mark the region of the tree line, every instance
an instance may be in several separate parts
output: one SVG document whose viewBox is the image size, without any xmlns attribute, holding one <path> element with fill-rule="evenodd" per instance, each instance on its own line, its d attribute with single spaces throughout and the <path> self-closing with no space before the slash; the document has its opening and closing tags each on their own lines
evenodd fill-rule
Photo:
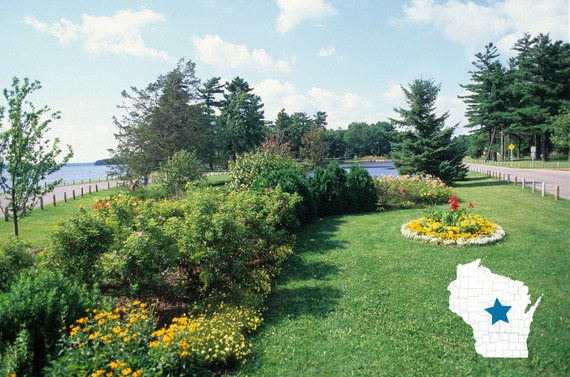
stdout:
<svg viewBox="0 0 570 377">
<path fill-rule="evenodd" d="M 548 34 L 539 34 L 536 38 L 527 33 L 511 47 L 517 54 L 505 63 L 501 62 L 497 48 L 492 42 L 485 46 L 485 51 L 476 54 L 473 63 L 475 69 L 471 72 L 471 83 L 460 86 L 467 90 L 468 94 L 461 97 L 467 105 L 466 115 L 469 121 L 466 127 L 471 128 L 472 135 L 470 152 L 471 156 L 484 156 L 486 160 L 495 159 L 497 152 L 506 159 L 506 147 L 512 143 L 517 147 L 518 159 L 522 150 L 525 154 L 530 152 L 530 147 L 536 147 L 536 156 L 545 161 L 553 150 L 568 154 L 568 134 L 570 130 L 569 110 L 570 100 L 570 44 L 560 41 L 552 41 Z"/>
<path fill-rule="evenodd" d="M 288 113 L 283 108 L 277 115 L 275 121 L 267 121 L 264 116 L 263 103 L 260 97 L 253 93 L 253 89 L 242 77 L 236 77 L 230 82 L 222 83 L 220 77 L 212 77 L 202 84 L 196 76 L 194 63 L 181 59 L 174 70 L 165 75 L 161 75 L 144 89 L 133 87 L 122 92 L 123 102 L 118 108 L 122 111 L 122 116 L 112 118 L 116 129 L 117 148 L 110 150 L 117 174 L 126 177 L 138 177 L 145 176 L 156 170 L 178 151 L 184 150 L 194 152 L 197 158 L 212 169 L 225 166 L 230 159 L 234 161 L 237 155 L 253 151 L 267 141 L 286 145 L 291 157 L 304 158 L 317 163 L 325 157 L 380 155 L 389 156 L 395 128 L 388 121 L 369 124 L 361 122 L 350 124 L 347 129 L 327 130 L 327 113 L 319 110 L 313 116 L 303 112 Z"/>
</svg>

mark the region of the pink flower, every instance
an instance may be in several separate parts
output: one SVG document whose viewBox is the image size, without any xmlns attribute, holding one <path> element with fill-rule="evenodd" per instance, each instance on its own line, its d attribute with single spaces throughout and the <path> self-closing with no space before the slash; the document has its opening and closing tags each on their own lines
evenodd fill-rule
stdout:
<svg viewBox="0 0 570 377">
<path fill-rule="evenodd" d="M 282 198 L 281 203 L 285 203 L 285 202 Z"/>
<path fill-rule="evenodd" d="M 163 220 L 163 216 L 159 216 L 159 220 L 163 221 L 161 220 Z"/>
<path fill-rule="evenodd" d="M 138 237 L 143 237 L 144 235 L 144 233 L 143 232 L 139 232 L 138 235 Z"/>
<path fill-rule="evenodd" d="M 269 187 L 268 189 L 267 187 L 267 191 L 272 191 L 273 189 L 273 187 Z"/>
<path fill-rule="evenodd" d="M 401 190 L 402 193 L 405 193 L 406 191 L 405 187 L 404 189 L 403 187 Z"/>
<path fill-rule="evenodd" d="M 139 214 L 137 217 L 138 218 L 142 218 L 142 215 Z"/>
</svg>

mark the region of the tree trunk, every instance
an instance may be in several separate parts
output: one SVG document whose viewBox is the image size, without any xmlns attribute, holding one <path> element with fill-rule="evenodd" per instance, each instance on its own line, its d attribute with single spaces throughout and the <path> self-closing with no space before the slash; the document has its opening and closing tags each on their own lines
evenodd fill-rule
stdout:
<svg viewBox="0 0 570 377">
<path fill-rule="evenodd" d="M 496 130 L 496 126 L 494 126 L 492 132 L 489 147 L 488 152 L 486 157 L 486 161 L 490 161 L 491 159 L 491 150 L 493 146 L 495 138 Z"/>
<path fill-rule="evenodd" d="M 545 133 L 542 133 L 541 136 L 541 146 L 542 162 L 546 162 L 547 160 L 547 155 L 546 140 L 547 138 Z"/>
</svg>

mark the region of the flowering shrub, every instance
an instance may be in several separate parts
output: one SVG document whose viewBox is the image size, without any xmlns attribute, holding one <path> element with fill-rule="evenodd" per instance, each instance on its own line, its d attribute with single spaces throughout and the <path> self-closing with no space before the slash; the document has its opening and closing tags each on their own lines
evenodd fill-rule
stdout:
<svg viewBox="0 0 570 377">
<path fill-rule="evenodd" d="M 136 301 L 131 304 L 117 308 L 112 311 L 87 310 L 86 315 L 67 328 L 67 334 L 61 341 L 61 351 L 59 356 L 47 370 L 46 376 L 142 376 L 169 375 L 194 376 L 211 375 L 204 367 L 217 367 L 237 362 L 244 362 L 247 355 L 251 353 L 251 344 L 246 341 L 245 334 L 255 330 L 262 322 L 259 312 L 239 307 L 226 306 L 222 303 L 212 310 L 206 309 L 204 313 L 173 318 L 169 326 L 159 329 L 155 329 L 156 318 L 154 312 L 144 303 Z"/>
<path fill-rule="evenodd" d="M 171 375 L 186 375 L 190 376 L 209 375 L 209 373 L 198 366 L 196 354 L 186 355 L 177 354 L 176 349 L 165 344 L 160 348 L 155 347 L 156 333 L 153 333 L 156 319 L 152 310 L 148 308 L 147 304 L 136 301 L 134 303 L 108 311 L 95 309 L 86 311 L 86 315 L 67 328 L 68 333 L 61 341 L 61 350 L 60 355 L 46 371 L 45 376 L 129 376 L 136 377 L 140 376 Z"/>
<path fill-rule="evenodd" d="M 423 240 L 431 243 L 454 244 L 462 245 L 469 244 L 485 244 L 495 242 L 503 238 L 505 234 L 504 230 L 496 224 L 477 214 L 473 215 L 465 210 L 459 208 L 459 203 L 456 197 L 449 198 L 450 207 L 447 211 L 428 210 L 425 216 L 420 219 L 414 220 L 407 223 L 402 226 L 401 231 L 404 236 L 417 240 Z M 468 209 L 475 207 L 470 201 Z"/>
<path fill-rule="evenodd" d="M 433 205 L 445 203 L 449 197 L 455 196 L 453 189 L 438 179 L 431 176 L 418 176 L 412 177 L 407 175 L 399 178 L 391 176 L 374 177 L 374 182 L 378 193 L 379 205 L 383 207 L 406 207 L 416 205 Z"/>
<path fill-rule="evenodd" d="M 51 257 L 65 275 L 73 277 L 82 282 L 91 283 L 95 281 L 94 272 L 95 266 L 101 255 L 107 251 L 113 244 L 114 233 L 112 228 L 103 220 L 82 212 L 80 214 L 66 221 L 61 220 L 50 235 L 50 245 Z"/>
<path fill-rule="evenodd" d="M 242 156 L 238 156 L 234 163 L 230 162 L 229 167 L 229 173 L 231 181 L 229 185 L 231 190 L 247 190 L 254 181 L 261 173 L 279 170 L 288 169 L 296 170 L 300 169 L 294 160 L 268 150 L 263 150 L 256 153 L 246 153 Z"/>
</svg>

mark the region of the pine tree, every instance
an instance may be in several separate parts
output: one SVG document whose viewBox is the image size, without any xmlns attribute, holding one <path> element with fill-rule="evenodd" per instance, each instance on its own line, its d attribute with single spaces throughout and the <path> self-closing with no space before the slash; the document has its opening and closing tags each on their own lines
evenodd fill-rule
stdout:
<svg viewBox="0 0 570 377">
<path fill-rule="evenodd" d="M 430 80 L 417 79 L 409 85 L 409 89 L 402 87 L 409 109 L 399 108 L 393 109 L 403 118 L 399 120 L 390 119 L 394 125 L 408 129 L 398 135 L 399 141 L 392 143 L 392 156 L 394 160 L 394 164 L 400 174 L 405 175 L 432 175 L 438 177 L 447 184 L 465 178 L 468 169 L 462 163 L 465 152 L 458 143 L 452 140 L 452 134 L 457 125 L 450 128 L 445 128 L 445 120 L 449 117 L 449 112 L 445 112 L 442 116 L 437 117 L 435 113 L 435 102 L 441 87 Z"/>
</svg>

